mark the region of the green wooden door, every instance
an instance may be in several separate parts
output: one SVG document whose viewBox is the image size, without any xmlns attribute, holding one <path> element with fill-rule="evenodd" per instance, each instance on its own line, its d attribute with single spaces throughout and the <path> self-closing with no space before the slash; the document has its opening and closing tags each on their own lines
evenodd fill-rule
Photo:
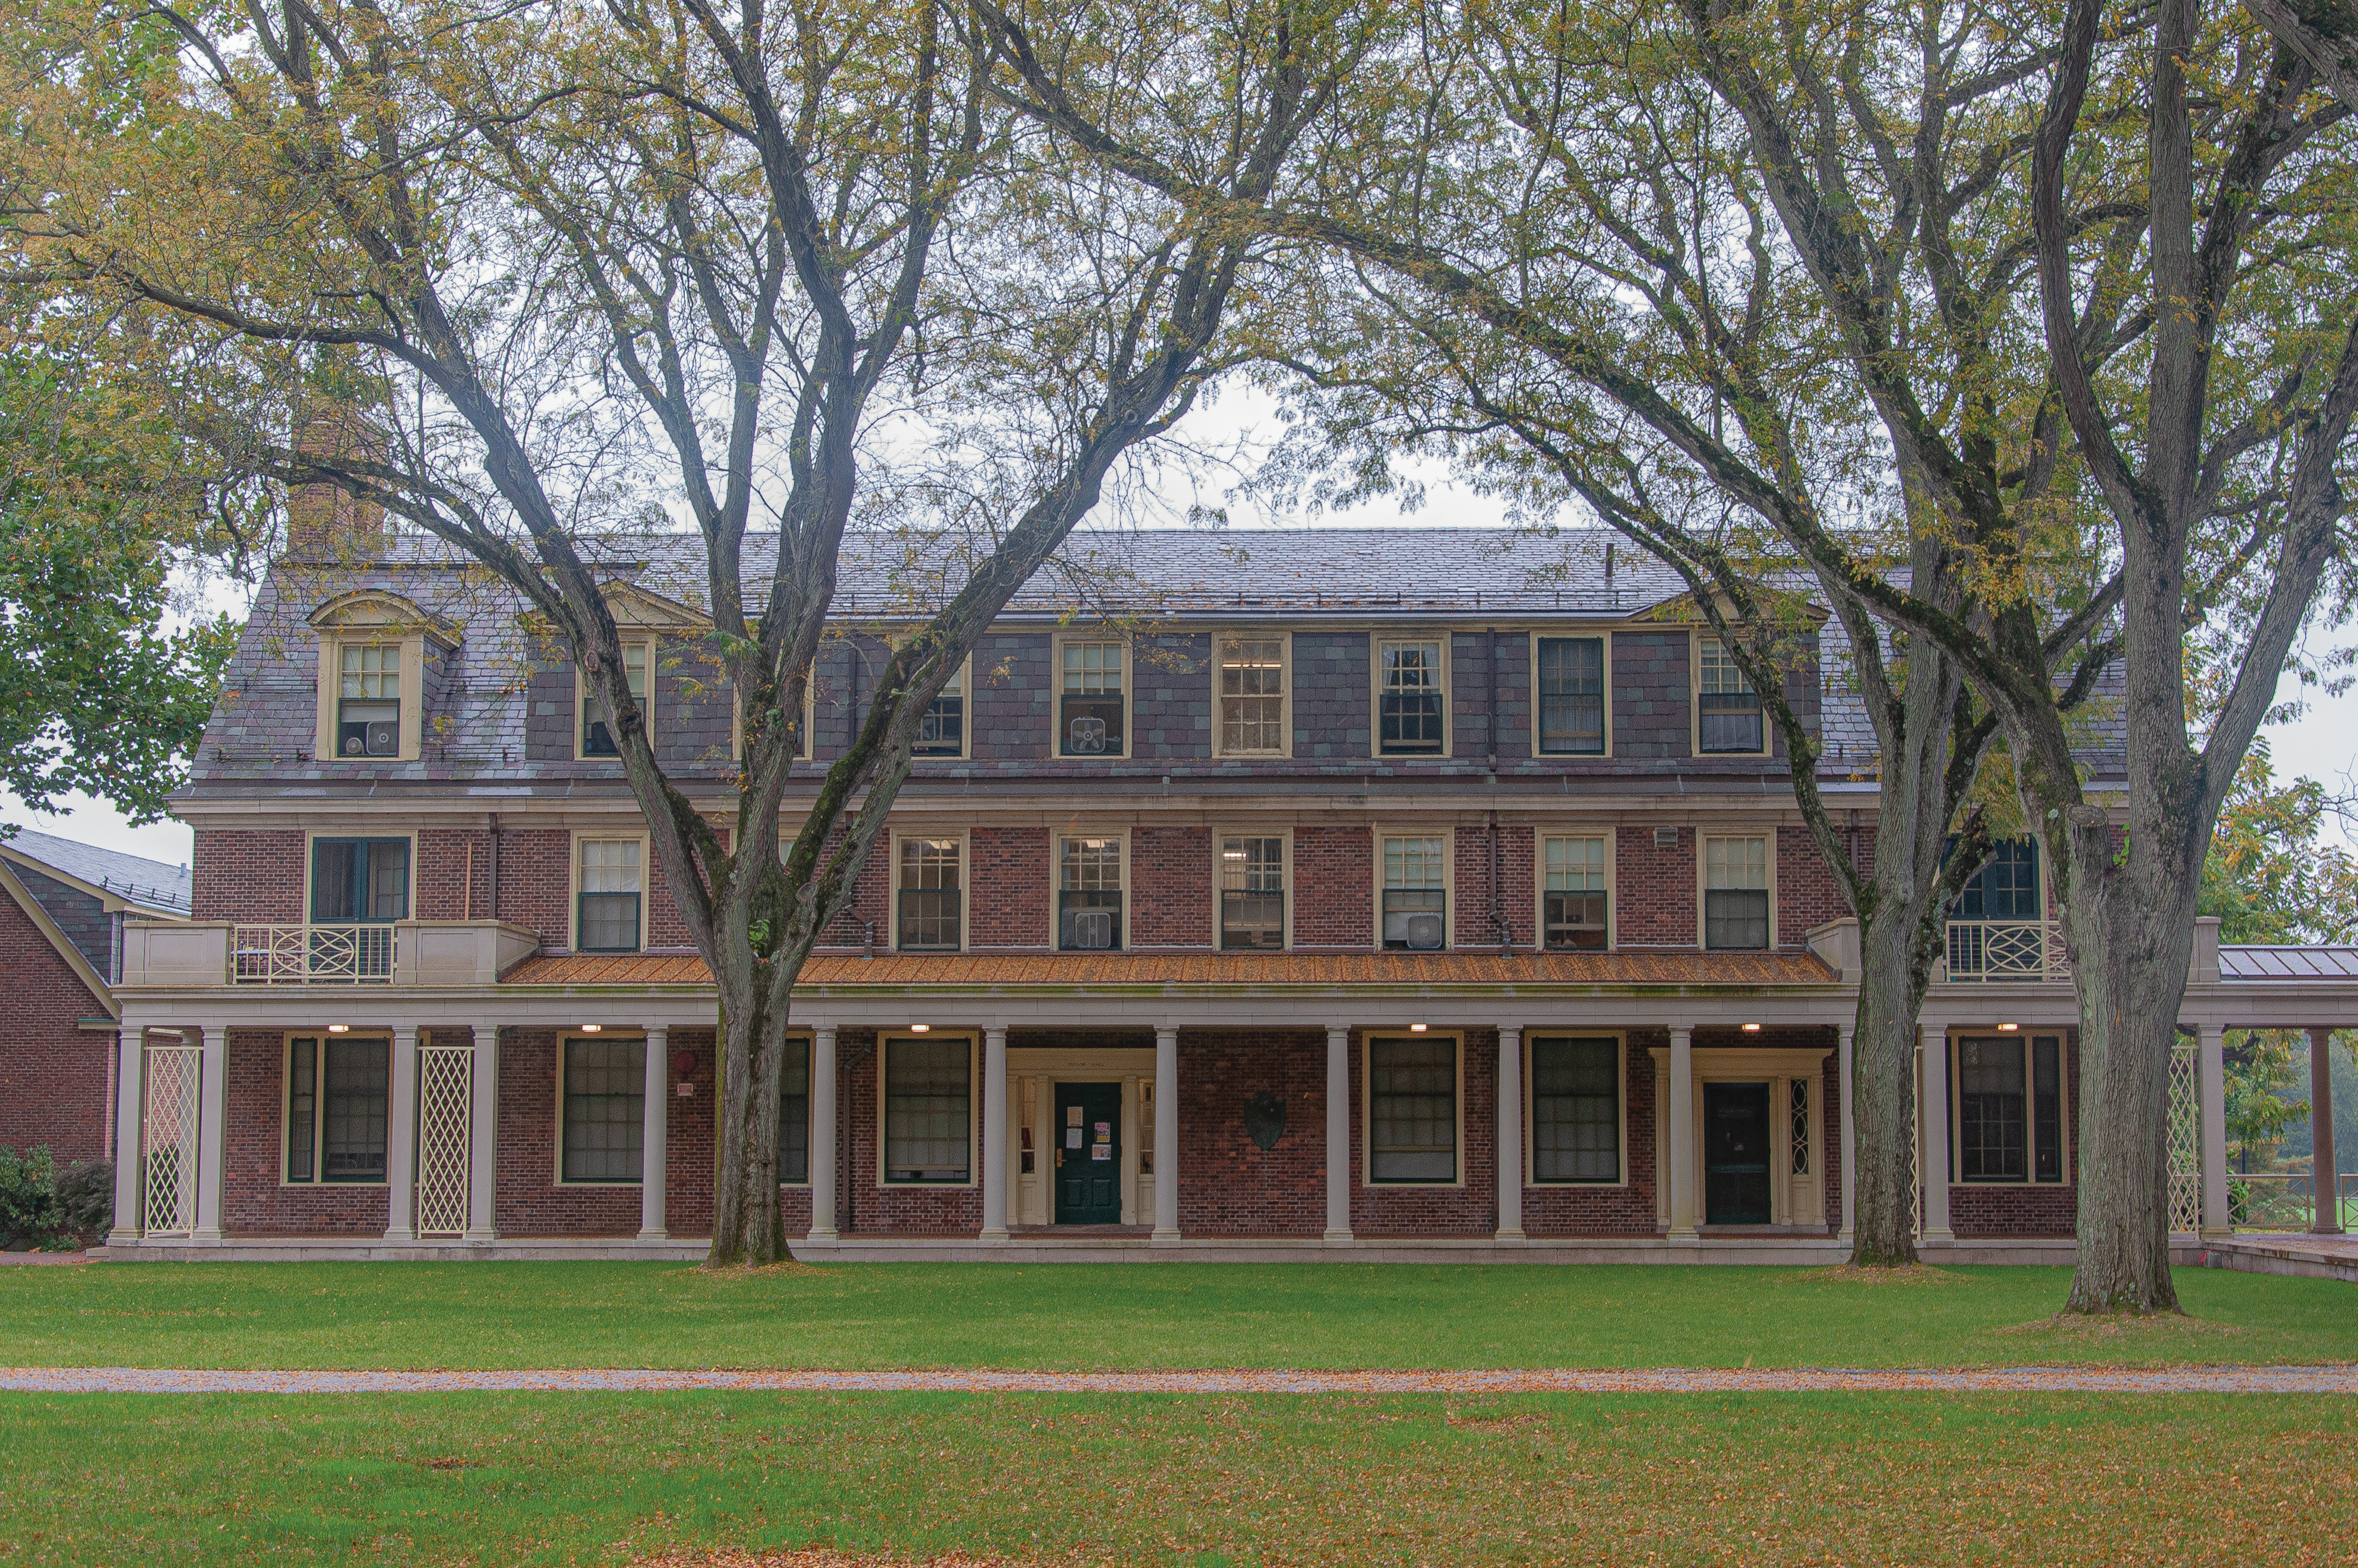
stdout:
<svg viewBox="0 0 2358 1568">
<path fill-rule="evenodd" d="M 1120 1086 L 1117 1084 L 1059 1084 L 1055 1087 L 1056 1114 L 1052 1123 L 1055 1148 L 1055 1223 L 1062 1225 L 1111 1225 L 1120 1223 Z"/>
<path fill-rule="evenodd" d="M 1769 1085 L 1764 1083 L 1744 1084 L 1707 1083 L 1704 1086 L 1705 1222 L 1717 1225 L 1767 1225 L 1771 1220 Z"/>
</svg>

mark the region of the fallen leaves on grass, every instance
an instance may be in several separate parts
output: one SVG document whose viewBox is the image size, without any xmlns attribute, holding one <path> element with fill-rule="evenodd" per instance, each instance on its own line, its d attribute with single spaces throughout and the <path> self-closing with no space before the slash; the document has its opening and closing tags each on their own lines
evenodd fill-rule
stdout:
<svg viewBox="0 0 2358 1568">
<path fill-rule="evenodd" d="M 1527 1412 L 1492 1416 L 1467 1415 L 1451 1411 L 1445 1418 L 1450 1426 L 1456 1429 L 1490 1433 L 1505 1433 L 1527 1427 L 1552 1425 L 1551 1418 L 1541 1413 Z"/>
<path fill-rule="evenodd" d="M 755 1554 L 733 1550 L 680 1552 L 633 1558 L 628 1568 L 1021 1568 L 1016 1561 L 997 1556 L 977 1557 L 959 1552 L 923 1559 L 876 1553 L 842 1554 L 821 1547 Z"/>
<path fill-rule="evenodd" d="M 2201 1319 L 2181 1314 L 2091 1314 L 2069 1313 L 1994 1329 L 1994 1333 L 2004 1336 L 2051 1336 L 2058 1340 L 2082 1344 L 2137 1343 L 2200 1336 L 2236 1336 L 2250 1334 L 2250 1327 Z"/>
<path fill-rule="evenodd" d="M 1781 1277 L 1780 1283 L 1822 1282 L 1874 1285 L 1948 1285 L 1963 1282 L 1958 1275 L 1920 1263 L 1896 1266 L 1862 1266 L 1847 1264 L 1801 1271 Z"/>
</svg>

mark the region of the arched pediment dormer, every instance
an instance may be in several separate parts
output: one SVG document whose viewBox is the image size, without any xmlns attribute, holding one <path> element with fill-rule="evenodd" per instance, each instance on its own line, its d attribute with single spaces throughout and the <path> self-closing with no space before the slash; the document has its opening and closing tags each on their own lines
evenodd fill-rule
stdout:
<svg viewBox="0 0 2358 1568">
<path fill-rule="evenodd" d="M 422 752 L 423 710 L 461 635 L 457 626 L 399 593 L 370 587 L 342 593 L 318 605 L 307 619 L 319 639 L 316 754 L 321 761 L 383 763 L 417 761 Z"/>
<path fill-rule="evenodd" d="M 382 633 L 393 636 L 414 630 L 438 642 L 447 651 L 457 647 L 461 634 L 455 624 L 425 610 L 408 598 L 387 589 L 372 588 L 349 591 L 320 603 L 307 619 L 314 629 L 360 634 Z"/>
</svg>

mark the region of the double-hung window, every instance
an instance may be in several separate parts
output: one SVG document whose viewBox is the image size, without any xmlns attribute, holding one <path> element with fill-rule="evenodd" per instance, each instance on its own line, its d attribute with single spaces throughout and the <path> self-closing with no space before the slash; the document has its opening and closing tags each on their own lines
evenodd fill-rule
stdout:
<svg viewBox="0 0 2358 1568">
<path fill-rule="evenodd" d="M 1607 840 L 1601 837 L 1547 837 L 1543 840 L 1542 912 L 1544 946 L 1550 950 L 1604 951 L 1608 945 Z"/>
<path fill-rule="evenodd" d="M 1538 751 L 1544 755 L 1602 754 L 1606 750 L 1605 643 L 1603 638 L 1544 638 L 1538 639 Z"/>
<path fill-rule="evenodd" d="M 888 1037 L 884 1048 L 884 1180 L 889 1184 L 963 1184 L 971 1178 L 972 1043 L 967 1038 Z"/>
<path fill-rule="evenodd" d="M 1220 945 L 1223 949 L 1278 949 L 1284 946 L 1285 914 L 1284 839 L 1281 837 L 1225 837 L 1219 841 Z"/>
<path fill-rule="evenodd" d="M 1065 950 L 1113 950 L 1121 947 L 1123 917 L 1122 842 L 1119 838 L 1065 838 L 1060 840 L 1058 946 Z"/>
<path fill-rule="evenodd" d="M 1719 638 L 1706 635 L 1701 639 L 1698 683 L 1698 747 L 1704 754 L 1758 754 L 1766 750 L 1764 720 L 1760 697 Z"/>
<path fill-rule="evenodd" d="M 1370 1184 L 1448 1184 L 1457 1181 L 1458 1126 L 1457 1040 L 1451 1036 L 1412 1035 L 1393 1037 L 1373 1036 L 1368 1040 L 1368 1173 Z"/>
<path fill-rule="evenodd" d="M 1219 646 L 1218 672 L 1221 752 L 1225 755 L 1283 755 L 1287 752 L 1285 642 L 1281 638 L 1222 638 Z"/>
<path fill-rule="evenodd" d="M 1061 644 L 1062 665 L 1059 701 L 1060 752 L 1068 756 L 1121 756 L 1124 752 L 1124 644 L 1119 642 L 1066 641 Z"/>
<path fill-rule="evenodd" d="M 1378 750 L 1379 755 L 1440 755 L 1445 753 L 1445 708 L 1444 642 L 1437 640 L 1379 641 Z"/>
<path fill-rule="evenodd" d="M 1382 838 L 1381 944 L 1387 949 L 1439 950 L 1445 943 L 1448 839 L 1444 837 L 1388 836 Z"/>
<path fill-rule="evenodd" d="M 957 839 L 911 838 L 899 840 L 896 900 L 898 946 L 903 951 L 957 951 L 961 947 L 962 913 L 961 845 Z"/>
<path fill-rule="evenodd" d="M 1769 946 L 1769 901 L 1767 843 L 1765 838 L 1709 838 L 1704 840 L 1704 946 L 1716 950 L 1762 950 Z"/>
<path fill-rule="evenodd" d="M 966 708 L 966 684 L 969 665 L 962 662 L 948 678 L 925 711 L 912 749 L 914 755 L 931 757 L 958 757 L 964 755 L 967 718 Z"/>
<path fill-rule="evenodd" d="M 1531 1041 L 1531 1179 L 1538 1184 L 1613 1183 L 1620 1180 L 1620 1043 L 1615 1038 L 1541 1037 Z"/>
<path fill-rule="evenodd" d="M 307 935 L 306 973 L 313 979 L 389 981 L 394 969 L 394 925 L 409 917 L 410 844 L 407 838 L 315 838 L 312 843 L 311 929 Z"/>
<path fill-rule="evenodd" d="M 811 1129 L 811 1044 L 807 1037 L 789 1036 L 782 1044 L 780 1076 L 780 1122 L 777 1177 L 782 1184 L 801 1184 L 808 1183 Z"/>
<path fill-rule="evenodd" d="M 382 1183 L 386 1180 L 391 1042 L 384 1038 L 330 1035 L 297 1036 L 289 1040 L 285 1181 L 293 1184 Z"/>
<path fill-rule="evenodd" d="M 1961 1037 L 1956 1043 L 1957 1161 L 1959 1179 L 1967 1184 L 2060 1183 L 2063 1180 L 2064 1123 L 2061 1087 L 2061 1037 L 2016 1034 Z"/>
<path fill-rule="evenodd" d="M 341 644 L 339 649 L 336 752 L 341 757 L 397 757 L 401 752 L 402 728 L 400 668 L 404 648 L 397 644 Z"/>
<path fill-rule="evenodd" d="M 645 1110 L 644 1095 L 647 1044 L 644 1040 L 571 1038 L 564 1042 L 561 1180 L 569 1184 L 631 1184 L 643 1180 Z"/>
<path fill-rule="evenodd" d="M 642 946 L 642 848 L 639 839 L 580 839 L 576 946 L 582 952 L 635 952 Z"/>
<path fill-rule="evenodd" d="M 582 721 L 581 753 L 583 757 L 618 757 L 619 748 L 606 704 L 592 687 L 586 672 L 577 671 L 577 677 L 583 685 L 580 710 Z M 648 696 L 652 648 L 644 642 L 626 642 L 621 645 L 627 687 L 644 719 L 652 725 Z"/>
</svg>

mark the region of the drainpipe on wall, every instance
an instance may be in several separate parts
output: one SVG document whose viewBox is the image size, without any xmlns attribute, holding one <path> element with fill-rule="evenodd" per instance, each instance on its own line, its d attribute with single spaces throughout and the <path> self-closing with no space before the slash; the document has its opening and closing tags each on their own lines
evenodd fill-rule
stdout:
<svg viewBox="0 0 2358 1568">
<path fill-rule="evenodd" d="M 499 888 L 500 852 L 501 836 L 498 813 L 489 813 L 487 816 L 489 844 L 487 874 L 490 881 L 490 918 L 495 922 L 500 919 Z"/>
</svg>

